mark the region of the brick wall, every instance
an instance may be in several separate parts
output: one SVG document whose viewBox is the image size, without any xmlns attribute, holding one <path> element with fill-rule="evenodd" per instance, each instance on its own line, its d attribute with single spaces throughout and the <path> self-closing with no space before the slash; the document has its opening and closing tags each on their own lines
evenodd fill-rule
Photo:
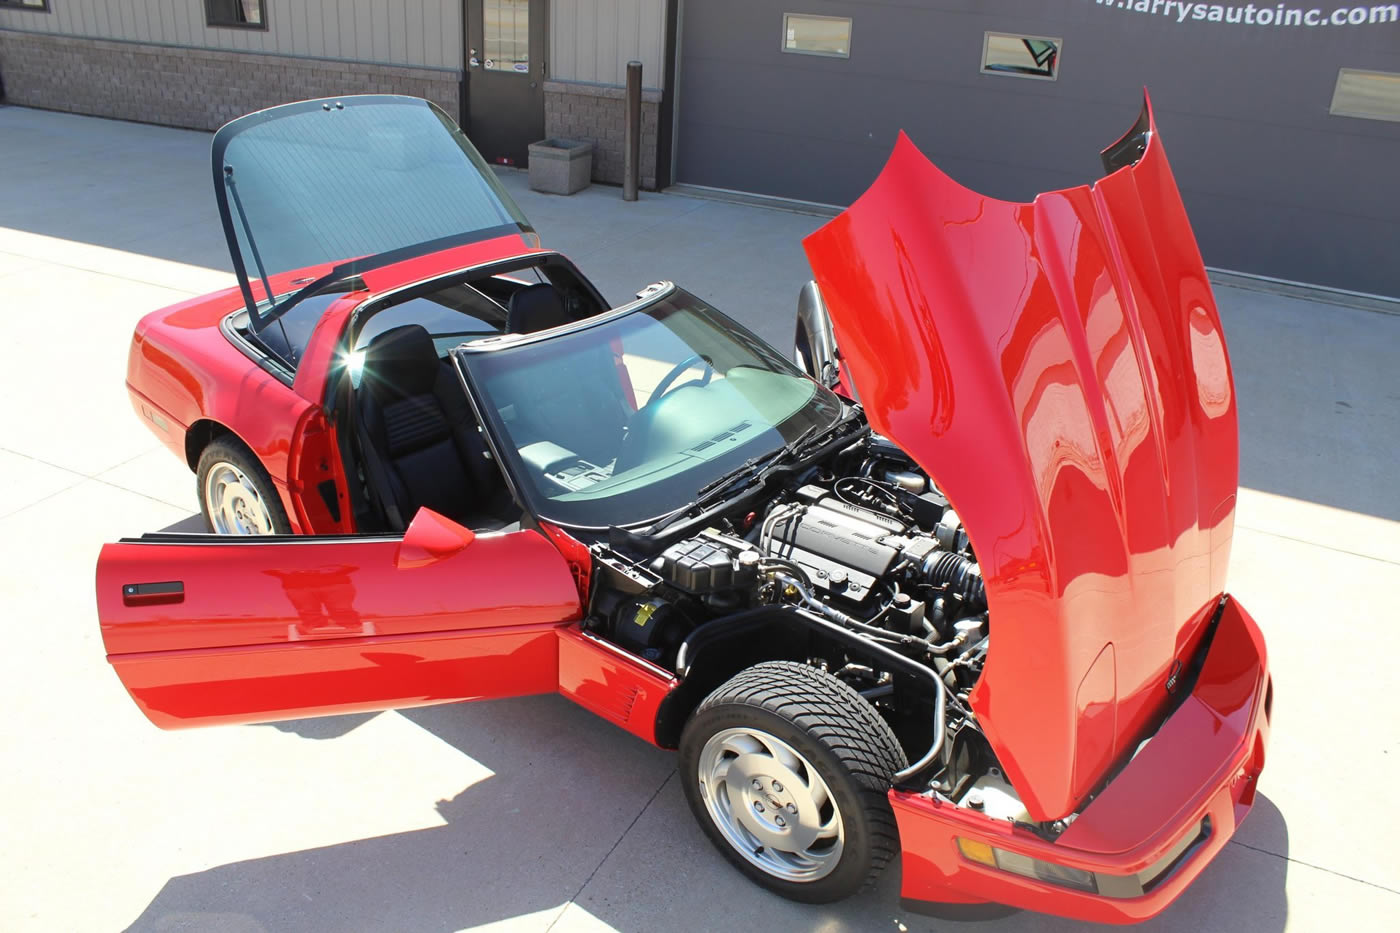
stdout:
<svg viewBox="0 0 1400 933">
<path fill-rule="evenodd" d="M 624 89 L 619 87 L 554 81 L 546 81 L 545 86 L 545 132 L 548 137 L 589 141 L 593 143 L 592 176 L 594 181 L 621 184 L 623 180 L 625 101 Z M 658 116 L 661 94 L 660 90 L 644 90 L 642 94 L 641 121 L 640 185 L 645 189 L 656 190 Z"/>
<path fill-rule="evenodd" d="M 0 31 L 0 74 L 7 101 L 12 104 L 210 131 L 245 113 L 290 101 L 357 93 L 396 93 L 428 98 L 456 119 L 458 115 L 458 77 L 455 73 L 407 67 L 363 64 L 252 53 L 191 49 Z"/>
</svg>

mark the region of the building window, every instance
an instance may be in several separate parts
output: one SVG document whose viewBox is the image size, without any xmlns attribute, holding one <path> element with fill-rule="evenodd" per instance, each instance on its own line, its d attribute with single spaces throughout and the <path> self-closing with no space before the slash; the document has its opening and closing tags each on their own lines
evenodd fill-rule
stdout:
<svg viewBox="0 0 1400 933">
<path fill-rule="evenodd" d="M 205 0 L 207 24 L 212 27 L 229 27 L 267 30 L 267 23 L 265 8 L 265 0 Z"/>
<path fill-rule="evenodd" d="M 792 53 L 844 58 L 849 58 L 852 22 L 851 18 L 804 14 L 784 13 L 782 51 Z"/>
<path fill-rule="evenodd" d="M 1062 40 L 1057 38 L 1037 37 L 989 32 L 984 35 L 984 46 L 981 73 L 1050 80 L 1057 79 Z"/>
<path fill-rule="evenodd" d="M 482 32 L 485 57 L 484 64 L 485 69 L 526 74 L 530 72 L 529 43 L 529 0 L 484 0 Z"/>
<path fill-rule="evenodd" d="M 48 0 L 0 0 L 0 8 L 15 8 L 28 10 L 38 12 L 49 12 Z"/>
<path fill-rule="evenodd" d="M 1339 71 L 1330 108 L 1331 115 L 1400 122 L 1400 73 L 1392 73 L 1343 68 Z"/>
</svg>

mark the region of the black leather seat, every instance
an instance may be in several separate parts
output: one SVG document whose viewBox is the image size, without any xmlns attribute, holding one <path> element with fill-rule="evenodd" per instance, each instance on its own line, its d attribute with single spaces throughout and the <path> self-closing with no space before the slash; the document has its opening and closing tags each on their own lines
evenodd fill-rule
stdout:
<svg viewBox="0 0 1400 933">
<path fill-rule="evenodd" d="M 496 465 L 489 458 L 472 411 L 453 369 L 439 358 L 429 333 L 419 324 L 395 327 L 375 337 L 365 350 L 363 377 L 357 393 L 361 445 L 368 479 L 380 499 L 388 527 L 401 532 L 420 507 L 427 507 L 470 528 L 500 527 L 515 511 Z"/>
<path fill-rule="evenodd" d="M 508 333 L 527 334 L 568 323 L 570 319 L 563 297 L 553 285 L 548 283 L 538 283 L 523 287 L 514 292 L 509 299 L 506 329 Z"/>
</svg>

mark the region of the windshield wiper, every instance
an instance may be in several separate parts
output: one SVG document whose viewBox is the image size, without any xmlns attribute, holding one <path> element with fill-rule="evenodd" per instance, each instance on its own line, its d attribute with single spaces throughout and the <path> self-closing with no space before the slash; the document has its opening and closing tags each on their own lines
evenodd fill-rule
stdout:
<svg viewBox="0 0 1400 933">
<path fill-rule="evenodd" d="M 821 426 L 813 424 L 792 441 L 763 456 L 751 458 L 730 471 L 707 483 L 697 490 L 696 497 L 692 505 L 699 505 L 710 499 L 715 491 L 720 491 L 732 485 L 739 479 L 755 476 L 768 466 L 793 454 L 803 447 Z"/>
<path fill-rule="evenodd" d="M 725 499 L 741 481 L 761 483 L 772 469 L 787 461 L 799 462 L 812 450 L 826 441 L 828 437 L 851 422 L 860 410 L 852 406 L 845 415 L 828 425 L 812 425 L 791 441 L 764 455 L 750 459 L 699 488 L 693 501 L 660 517 L 639 534 L 646 536 L 655 535 L 689 513 Z"/>
</svg>

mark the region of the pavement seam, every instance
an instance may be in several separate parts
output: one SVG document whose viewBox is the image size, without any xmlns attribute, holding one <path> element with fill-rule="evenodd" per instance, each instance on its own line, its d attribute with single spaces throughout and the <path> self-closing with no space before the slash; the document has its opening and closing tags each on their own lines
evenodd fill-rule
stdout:
<svg viewBox="0 0 1400 933">
<path fill-rule="evenodd" d="M 1269 530 L 1241 524 L 1236 526 L 1243 530 L 1270 536 L 1300 544 L 1316 547 L 1347 555 L 1384 563 L 1400 566 L 1400 560 L 1394 560 L 1322 543 L 1315 540 L 1308 540 Z"/>
<path fill-rule="evenodd" d="M 1389 893 L 1400 895 L 1400 891 L 1390 887 L 1312 863 L 1241 842 L 1235 839 L 1230 839 L 1230 844 L 1234 845 L 1307 867 L 1385 891 Z"/>
<path fill-rule="evenodd" d="M 157 448 L 153 447 L 148 450 L 100 470 L 96 473 L 91 474 L 55 463 L 42 458 L 7 447 L 0 447 L 0 452 L 8 453 L 17 456 L 66 472 L 88 479 L 95 479 L 100 475 L 125 465 Z"/>
<path fill-rule="evenodd" d="M 677 769 L 672 768 L 645 804 L 619 836 L 615 842 L 574 894 L 566 902 L 558 914 L 545 930 L 545 933 L 549 933 L 563 916 L 569 906 L 575 902 L 637 823 L 653 804 L 665 787 L 677 773 Z"/>
<path fill-rule="evenodd" d="M 5 447 L 0 447 L 0 451 L 49 467 L 79 478 L 74 482 L 13 510 L 0 514 L 0 519 L 9 518 L 73 489 L 94 478 L 81 472 Z"/>
<path fill-rule="evenodd" d="M 22 261 L 20 265 L 6 272 L 0 273 L 0 277 L 5 277 L 29 270 L 35 265 L 41 264 L 43 260 L 37 260 L 27 255 L 16 253 L 6 250 L 0 250 L 0 257 L 10 257 Z"/>
<path fill-rule="evenodd" d="M 91 477 L 93 481 L 113 489 L 123 491 L 178 510 L 185 511 L 189 509 L 188 503 L 183 504 L 177 503 L 144 493 L 98 477 Z"/>
<path fill-rule="evenodd" d="M 76 488 L 89 480 L 89 477 L 79 477 L 76 481 L 42 497 L 10 511 L 0 513 L 0 521 L 19 514 L 30 508 L 36 506 L 64 493 Z"/>
<path fill-rule="evenodd" d="M 7 519 L 17 515 L 64 493 L 77 488 L 87 482 L 94 482 L 107 487 L 113 489 L 137 496 L 167 507 L 183 511 L 187 509 L 188 505 L 180 505 L 94 477 L 85 477 L 73 484 L 13 511 L 0 516 L 0 519 Z"/>
<path fill-rule="evenodd" d="M 157 282 L 81 265 L 61 262 L 51 259 L 40 259 L 24 253 L 16 253 L 6 250 L 6 254 L 27 259 L 34 263 L 78 271 L 102 277 L 109 277 L 123 281 L 155 287 L 188 297 L 201 296 L 201 292 L 171 285 L 167 283 Z M 193 266 L 189 268 L 219 272 L 223 271 L 206 267 Z M 25 268 L 13 271 L 27 271 Z M 174 262 L 170 260 L 157 260 L 167 262 Z"/>
<path fill-rule="evenodd" d="M 188 504 L 175 503 L 101 478 L 101 474 L 117 469 L 147 454 L 149 450 L 135 455 L 110 467 L 104 468 L 98 475 L 91 475 L 27 454 L 0 446 L 0 451 L 24 458 L 79 477 L 79 481 L 74 483 L 10 512 L 4 513 L 0 518 L 7 518 L 21 513 L 66 492 L 76 488 L 88 480 L 177 509 L 186 509 Z"/>
<path fill-rule="evenodd" d="M 107 474 L 123 467 L 154 451 L 161 449 L 158 445 L 153 447 L 105 469 L 90 478 L 105 485 L 147 498 L 153 501 L 181 509 L 188 509 L 188 503 L 178 503 L 155 496 L 150 495 L 103 478 Z"/>
</svg>

